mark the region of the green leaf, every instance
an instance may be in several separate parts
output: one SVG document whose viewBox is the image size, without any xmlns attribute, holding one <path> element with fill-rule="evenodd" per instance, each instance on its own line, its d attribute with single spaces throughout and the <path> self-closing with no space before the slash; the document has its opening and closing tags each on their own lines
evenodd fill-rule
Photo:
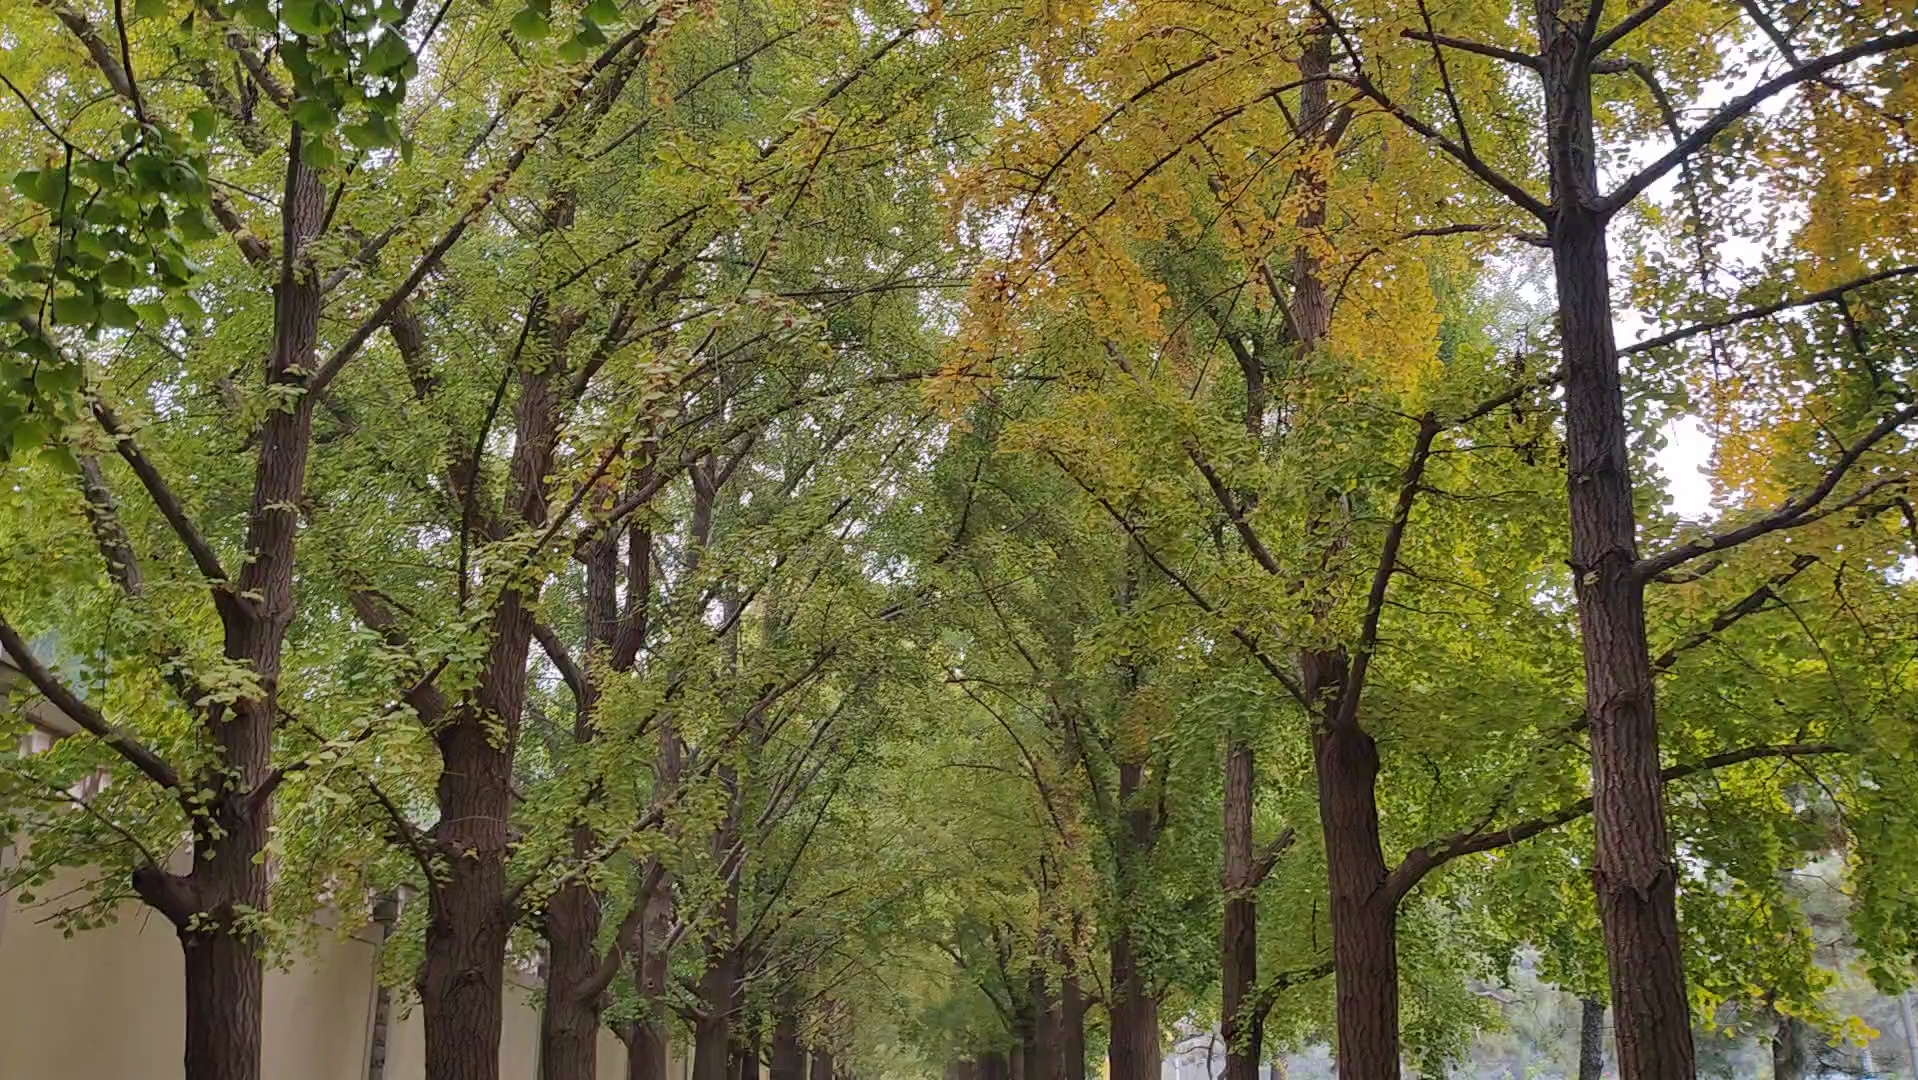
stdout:
<svg viewBox="0 0 1918 1080">
<path fill-rule="evenodd" d="M 603 27 L 617 24 L 623 21 L 623 16 L 616 0 L 591 0 L 582 13 L 583 17 Z"/>
<path fill-rule="evenodd" d="M 399 33 L 387 30 L 366 54 L 364 61 L 366 69 L 377 74 L 386 74 L 403 68 L 412 57 L 411 51 Z"/>
<path fill-rule="evenodd" d="M 551 31 L 550 24 L 545 16 L 532 8 L 528 7 L 515 14 L 510 21 L 509 25 L 512 32 L 516 37 L 525 42 L 537 42 L 547 37 Z"/>
<path fill-rule="evenodd" d="M 211 108 L 200 108 L 192 111 L 189 115 L 189 120 L 191 131 L 196 139 L 205 140 L 209 138 L 214 134 L 217 124 L 217 115 Z"/>
<path fill-rule="evenodd" d="M 164 18 L 168 10 L 168 0 L 134 0 L 133 15 L 136 20 L 151 18 Z"/>
<path fill-rule="evenodd" d="M 101 302 L 99 314 L 100 322 L 107 327 L 122 329 L 131 329 L 139 324 L 139 316 L 135 309 L 124 300 L 109 297 Z"/>
<path fill-rule="evenodd" d="M 57 296 L 52 303 L 53 315 L 56 323 L 72 326 L 92 326 L 98 315 L 98 308 L 92 294 L 84 292 L 75 292 Z"/>
<path fill-rule="evenodd" d="M 322 37 L 340 25 L 341 14 L 338 8 L 328 0 L 288 0 L 282 7 L 282 15 L 288 27 L 305 36 L 317 38 Z"/>
<path fill-rule="evenodd" d="M 303 97 L 295 100 L 289 110 L 290 117 L 309 133 L 320 133 L 331 131 L 338 121 L 338 114 L 334 108 L 326 102 L 307 97 Z"/>
<path fill-rule="evenodd" d="M 314 168 L 319 169 L 329 168 L 337 162 L 337 152 L 331 139 L 323 136 L 308 137 L 302 144 L 301 154 L 304 162 Z"/>
</svg>

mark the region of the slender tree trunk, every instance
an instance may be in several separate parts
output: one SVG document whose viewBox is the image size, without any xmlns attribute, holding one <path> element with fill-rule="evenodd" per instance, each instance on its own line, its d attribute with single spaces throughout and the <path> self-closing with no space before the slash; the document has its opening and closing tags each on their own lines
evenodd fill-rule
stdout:
<svg viewBox="0 0 1918 1080">
<path fill-rule="evenodd" d="M 1581 999 L 1581 1017 L 1579 1051 L 1578 1080 L 1601 1080 L 1604 1062 L 1603 1030 L 1606 1007 L 1596 999 Z"/>
<path fill-rule="evenodd" d="M 1396 900 L 1386 889 L 1387 872 L 1380 853 L 1374 790 L 1378 761 L 1371 738 L 1362 732 L 1323 732 L 1315 738 L 1323 830 L 1327 856 L 1336 988 L 1339 1080 L 1395 1080 L 1399 1075 L 1398 991 L 1396 953 Z"/>
<path fill-rule="evenodd" d="M 1395 1080 L 1399 1075 L 1398 991 L 1396 957 L 1397 899 L 1388 888 L 1388 871 L 1382 855 L 1376 797 L 1379 758 L 1373 738 L 1337 705 L 1349 688 L 1343 685 L 1350 665 L 1343 651 L 1308 654 L 1303 660 L 1304 684 L 1309 700 L 1329 702 L 1313 738 L 1323 840 L 1326 853 L 1336 989 L 1337 1060 L 1339 1080 Z"/>
<path fill-rule="evenodd" d="M 1067 1080 L 1068 1064 L 1062 994 L 1054 992 L 1046 972 L 1036 969 L 1029 982 L 1034 1021 L 1030 1040 L 1027 1072 L 1028 1080 Z"/>
<path fill-rule="evenodd" d="M 540 1080 L 597 1080 L 597 1038 L 603 997 L 599 983 L 602 959 L 596 946 L 600 923 L 598 899 L 588 885 L 577 881 L 562 888 L 549 900 L 545 920 L 548 953 L 545 1000 L 541 1016 Z M 591 849 L 591 834 L 583 828 L 576 830 L 575 849 Z"/>
<path fill-rule="evenodd" d="M 1085 1028 L 1087 1005 L 1077 975 L 1068 967 L 1062 982 L 1060 997 L 1061 1043 L 1060 1049 L 1064 1072 L 1064 1080 L 1087 1080 L 1087 1052 Z"/>
<path fill-rule="evenodd" d="M 1804 1023 L 1790 1016 L 1778 1015 L 1775 1020 L 1775 1025 L 1771 1043 L 1771 1055 L 1773 1071 L 1773 1080 L 1801 1080 L 1805 1077 L 1808 1064 L 1806 1052 L 1806 1031 Z"/>
<path fill-rule="evenodd" d="M 479 687 L 456 707 L 436 735 L 443 766 L 435 794 L 440 814 L 431 837 L 447 872 L 429 885 L 425 955 L 418 981 L 425 1038 L 426 1080 L 498 1080 L 506 947 L 514 918 L 506 874 L 512 794 L 511 775 L 524 703 L 536 591 L 503 588 L 493 610 L 491 643 Z M 546 355 L 522 358 L 505 504 L 507 520 L 535 528 L 547 521 L 547 489 L 559 430 L 558 408 L 567 338 L 578 319 L 567 312 L 554 312 L 550 321 L 541 303 L 528 316 L 539 324 Z"/>
<path fill-rule="evenodd" d="M 1537 0 L 1554 217 L 1550 228 L 1564 363 L 1571 553 L 1586 678 L 1586 717 L 1589 721 L 1596 848 L 1593 877 L 1607 953 L 1619 1067 L 1622 1080 L 1692 1080 L 1695 1060 L 1676 912 L 1676 872 L 1667 835 L 1652 679 L 1637 563 L 1636 528 L 1625 412 L 1613 328 L 1605 218 L 1590 209 L 1599 197 L 1591 88 L 1578 25 L 1583 12 L 1561 13 L 1559 0 Z"/>
<path fill-rule="evenodd" d="M 444 768 L 438 790 L 444 828 L 439 837 L 447 853 L 445 878 L 429 885 L 425 954 L 418 981 L 424 1031 L 427 1080 L 498 1080 L 504 965 L 511 920 L 505 904 L 506 815 L 508 811 L 508 756 L 492 745 L 484 725 L 470 720 L 450 727 L 441 737 Z"/>
<path fill-rule="evenodd" d="M 835 1080 L 835 1059 L 830 1046 L 823 1043 L 814 1047 L 811 1059 L 809 1080 Z M 996 1080 L 1004 1080 L 1003 1071 Z"/>
<path fill-rule="evenodd" d="M 708 964 L 699 984 L 700 1012 L 694 1023 L 694 1058 L 692 1080 L 732 1080 L 734 1072 L 734 1015 L 737 1005 L 738 983 L 738 959 L 736 951 L 726 939 L 714 938 L 708 942 Z M 730 908 L 730 901 L 722 901 L 722 906 Z M 730 927 L 730 921 L 722 916 L 722 920 Z"/>
<path fill-rule="evenodd" d="M 1129 926 L 1122 921 L 1111 930 L 1109 953 L 1111 974 L 1110 1033 L 1109 1062 L 1111 1080 L 1158 1080 L 1161 1062 L 1158 1003 L 1139 964 Z M 1152 844 L 1155 830 L 1151 807 L 1141 804 L 1144 768 L 1139 762 L 1121 762 L 1119 769 L 1119 799 L 1123 816 L 1118 869 L 1122 892 L 1128 895 L 1139 886 L 1139 859 Z"/>
<path fill-rule="evenodd" d="M 292 391 L 293 404 L 263 419 L 246 530 L 246 561 L 234 581 L 216 590 L 215 604 L 224 632 L 224 656 L 253 671 L 261 693 L 226 704 L 212 703 L 201 712 L 209 743 L 218 748 L 216 763 L 189 782 L 213 795 L 193 819 L 193 866 L 183 878 L 150 866 L 135 874 L 134 889 L 174 924 L 184 952 L 185 1011 L 184 1070 L 186 1080 L 259 1080 L 263 975 L 258 931 L 246 920 L 269 910 L 270 894 L 264 855 L 270 833 L 271 805 L 261 790 L 271 772 L 273 736 L 279 720 L 277 690 L 287 629 L 294 616 L 294 558 L 311 440 L 313 399 L 301 392 L 313 366 L 321 304 L 321 282 L 312 262 L 290 255 L 282 261 L 274 301 L 273 339 L 264 370 L 266 384 Z M 317 175 L 301 161 L 296 142 L 289 146 L 281 211 L 285 243 L 296 250 L 317 236 L 323 220 L 323 193 Z"/>
<path fill-rule="evenodd" d="M 789 1004 L 779 1010 L 775 1020 L 771 1043 L 771 1063 L 769 1080 L 806 1080 L 806 1055 L 802 1046 L 797 1011 Z"/>
<path fill-rule="evenodd" d="M 1224 866 L 1222 883 L 1225 893 L 1221 946 L 1222 972 L 1222 1035 L 1227 1048 L 1225 1080 L 1258 1080 L 1258 1067 L 1262 1056 L 1263 1012 L 1254 1001 L 1257 976 L 1257 919 L 1253 841 L 1254 752 L 1249 744 L 1235 738 L 1227 748 L 1223 803 Z"/>
</svg>

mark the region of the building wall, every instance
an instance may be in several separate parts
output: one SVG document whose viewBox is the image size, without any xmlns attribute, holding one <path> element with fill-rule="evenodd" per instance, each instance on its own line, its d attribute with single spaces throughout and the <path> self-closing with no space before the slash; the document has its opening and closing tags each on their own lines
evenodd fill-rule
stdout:
<svg viewBox="0 0 1918 1080">
<path fill-rule="evenodd" d="M 114 925 L 68 937 L 46 920 L 58 902 L 45 900 L 28 907 L 8 899 L 0 905 L 0 1080 L 180 1080 L 184 1014 L 181 953 L 170 924 L 132 903 Z M 370 933 L 344 938 L 322 932 L 310 951 L 295 958 L 286 970 L 268 969 L 264 996 L 263 1080 L 365 1080 L 375 991 L 376 947 Z M 503 1080 L 536 1080 L 539 1019 L 531 989 L 509 985 L 501 1051 Z M 424 1080 L 423 1032 L 418 1009 L 403 995 L 396 994 L 389 1026 L 385 1080 Z M 625 1080 L 624 1049 L 609 1031 L 600 1032 L 601 1080 Z M 54 898 L 80 882 L 45 889 Z"/>
</svg>

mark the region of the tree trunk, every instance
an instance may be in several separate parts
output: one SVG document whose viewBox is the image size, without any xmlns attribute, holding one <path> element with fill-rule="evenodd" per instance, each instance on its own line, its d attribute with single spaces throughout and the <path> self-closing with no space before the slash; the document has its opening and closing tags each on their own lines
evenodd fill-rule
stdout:
<svg viewBox="0 0 1918 1080">
<path fill-rule="evenodd" d="M 1349 664 L 1342 651 L 1307 655 L 1303 680 L 1309 700 L 1331 702 L 1313 737 L 1323 841 L 1326 853 L 1336 989 L 1337 1064 L 1339 1080 L 1396 1080 L 1400 1070 L 1396 954 L 1397 899 L 1388 888 L 1388 871 L 1382 856 L 1376 794 L 1379 760 L 1375 742 L 1339 705 Z"/>
<path fill-rule="evenodd" d="M 1806 1049 L 1805 1026 L 1803 1022 L 1789 1016 L 1779 1015 L 1776 1019 L 1771 1045 L 1773 1080 L 1801 1080 L 1805 1077 L 1808 1063 Z"/>
<path fill-rule="evenodd" d="M 711 939 L 708 946 L 708 964 L 699 984 L 700 1012 L 694 1023 L 694 1056 L 692 1080 L 733 1080 L 734 1066 L 733 1016 L 737 1002 L 737 953 L 725 940 Z"/>
<path fill-rule="evenodd" d="M 504 846 L 503 842 L 492 851 L 480 850 L 470 857 L 448 857 L 446 879 L 430 888 L 425 957 L 417 983 L 425 1032 L 426 1080 L 499 1080 L 504 965 L 510 922 L 503 901 L 505 886 Z M 456 775 L 458 757 L 449 757 L 447 775 Z M 499 821 L 503 822 L 505 799 L 499 799 Z"/>
<path fill-rule="evenodd" d="M 1160 1074 L 1158 1003 L 1139 964 L 1129 927 L 1122 921 L 1111 930 L 1109 953 L 1111 978 L 1109 1080 L 1157 1080 Z M 1118 851 L 1118 873 L 1122 895 L 1128 896 L 1140 885 L 1138 859 L 1154 842 L 1155 825 L 1151 808 L 1140 800 L 1145 768 L 1139 762 L 1121 762 L 1119 769 L 1119 797 L 1123 818 Z"/>
<path fill-rule="evenodd" d="M 1257 920 L 1253 842 L 1254 755 L 1251 746 L 1235 738 L 1227 748 L 1223 803 L 1224 865 L 1222 879 L 1225 896 L 1221 942 L 1222 976 L 1222 1035 L 1227 1048 L 1224 1080 L 1259 1080 L 1258 1069 L 1262 1054 L 1263 1012 L 1254 1002 L 1257 974 Z"/>
<path fill-rule="evenodd" d="M 1027 1080 L 1066 1080 L 1067 1063 L 1065 1050 L 1064 1019 L 1060 995 L 1053 992 L 1045 971 L 1036 969 L 1030 978 L 1033 1024 L 1027 1047 Z"/>
<path fill-rule="evenodd" d="M 259 1080 L 260 1064 L 263 969 L 255 938 L 216 928 L 208 931 L 181 931 L 179 936 L 184 950 L 186 995 L 185 1074 L 189 1080 Z"/>
<path fill-rule="evenodd" d="M 1085 1029 L 1086 1002 L 1076 974 L 1068 968 L 1062 982 L 1060 997 L 1061 1035 L 1061 1053 L 1065 1080 L 1087 1080 L 1087 1051 Z"/>
<path fill-rule="evenodd" d="M 548 950 L 545 999 L 541 1019 L 540 1080 L 597 1080 L 597 1039 L 603 995 L 599 985 L 601 958 L 596 944 L 600 925 L 598 900 L 588 885 L 574 881 L 561 889 L 549 900 L 545 921 Z M 575 847 L 592 846 L 589 834 L 575 838 Z"/>
<path fill-rule="evenodd" d="M 1586 998 L 1581 1000 L 1581 1018 L 1579 1052 L 1578 1080 L 1601 1080 L 1604 1061 L 1603 1031 L 1606 1007 L 1597 1000 Z"/>
<path fill-rule="evenodd" d="M 830 1046 L 823 1044 L 814 1047 L 812 1055 L 809 1080 L 835 1080 L 835 1059 Z M 996 1080 L 1004 1080 L 1003 1072 Z"/>
<path fill-rule="evenodd" d="M 1676 914 L 1676 871 L 1667 837 L 1658 739 L 1637 552 L 1627 429 L 1609 293 L 1608 220 L 1589 209 L 1599 196 L 1589 76 L 1577 25 L 1567 25 L 1558 0 L 1538 0 L 1554 217 L 1550 227 L 1564 364 L 1571 553 L 1586 680 L 1586 718 L 1590 724 L 1595 852 L 1593 877 L 1607 953 L 1619 1068 L 1622 1080 L 1692 1080 L 1695 1058 Z"/>
<path fill-rule="evenodd" d="M 788 1006 L 780 1010 L 775 1020 L 771 1043 L 771 1063 L 769 1080 L 806 1080 L 806 1055 L 801 1044 L 798 1015 Z"/>
</svg>

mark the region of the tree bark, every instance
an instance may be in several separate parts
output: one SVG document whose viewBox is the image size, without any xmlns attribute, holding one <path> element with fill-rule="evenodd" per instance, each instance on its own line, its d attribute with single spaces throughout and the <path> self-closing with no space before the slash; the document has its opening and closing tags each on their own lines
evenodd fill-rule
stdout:
<svg viewBox="0 0 1918 1080">
<path fill-rule="evenodd" d="M 1651 670 L 1645 625 L 1626 421 L 1609 292 L 1608 220 L 1597 212 L 1598 184 L 1589 66 L 1576 16 L 1560 11 L 1561 0 L 1537 0 L 1553 211 L 1549 235 L 1553 255 L 1564 366 L 1571 554 L 1586 680 L 1596 844 L 1593 877 L 1607 953 L 1618 1060 L 1622 1080 L 1692 1080 L 1695 1060 L 1676 912 L 1676 872 L 1667 835 Z"/>
<path fill-rule="evenodd" d="M 769 1080 L 806 1080 L 806 1055 L 802 1046 L 798 1017 L 796 1011 L 788 1005 L 777 1012 L 771 1042 L 771 1060 Z"/>
<path fill-rule="evenodd" d="M 425 1038 L 426 1080 L 498 1080 L 506 949 L 513 918 L 507 880 L 512 768 L 524 703 L 533 618 L 530 604 L 538 598 L 510 587 L 501 591 L 491 622 L 492 641 L 477 691 L 459 705 L 435 735 L 443 763 L 436 794 L 440 814 L 431 838 L 446 872 L 428 886 L 429 911 L 424 960 L 418 981 Z M 505 507 L 511 521 L 534 528 L 546 523 L 548 483 L 558 434 L 556 378 L 563 373 L 566 335 L 574 320 L 561 314 L 550 329 L 549 356 L 523 360 Z M 543 305 L 536 305 L 530 317 L 544 322 Z"/>
<path fill-rule="evenodd" d="M 836 1065 L 833 1053 L 829 1045 L 822 1043 L 815 1046 L 812 1054 L 809 1080 L 835 1080 L 835 1071 Z M 995 1080 L 1004 1080 L 1003 1071 Z"/>
<path fill-rule="evenodd" d="M 1060 998 L 1061 1033 L 1060 1048 L 1065 1080 L 1087 1080 L 1087 1051 L 1085 1029 L 1086 1001 L 1076 974 L 1068 966 L 1062 982 Z"/>
<path fill-rule="evenodd" d="M 1581 1010 L 1578 1080 L 1602 1080 L 1604 1057 L 1603 1032 L 1606 1007 L 1596 999 L 1586 998 L 1580 1000 Z"/>
<path fill-rule="evenodd" d="M 1158 1080 L 1160 1069 L 1158 1003 L 1139 964 L 1129 926 L 1122 919 L 1110 932 L 1109 954 L 1111 982 L 1109 1067 L 1111 1080 Z M 1139 886 L 1139 859 L 1153 843 L 1155 831 L 1152 809 L 1140 800 L 1145 768 L 1140 762 L 1121 762 L 1119 766 L 1119 796 L 1122 818 L 1117 857 L 1121 894 L 1129 896 Z"/>
<path fill-rule="evenodd" d="M 1323 839 L 1326 853 L 1336 989 L 1337 1064 L 1339 1080 L 1395 1080 L 1399 1075 L 1398 991 L 1396 957 L 1397 898 L 1387 887 L 1388 872 L 1381 851 L 1375 787 L 1380 763 L 1373 738 L 1354 722 L 1341 721 L 1335 708 L 1312 735 Z M 1311 656 L 1305 684 L 1313 700 L 1327 689 L 1326 679 L 1341 680 L 1347 664 L 1342 653 Z"/>
<path fill-rule="evenodd" d="M 713 937 L 708 939 L 707 967 L 699 982 L 700 1011 L 694 1022 L 694 1057 L 692 1080 L 733 1080 L 733 1021 L 737 1003 L 738 981 L 737 952 L 727 938 Z M 725 917 L 725 910 L 734 910 L 729 896 L 722 900 L 721 919 L 729 935 L 732 920 Z"/>
<path fill-rule="evenodd" d="M 1773 1080 L 1804 1080 L 1808 1066 L 1805 1025 L 1794 1017 L 1777 1015 L 1771 1042 L 1771 1055 L 1773 1070 Z"/>
<path fill-rule="evenodd" d="M 259 1080 L 263 975 L 258 928 L 248 925 L 249 913 L 266 914 L 270 898 L 264 854 L 270 833 L 271 804 L 263 789 L 272 771 L 272 744 L 279 717 L 277 690 L 287 630 L 294 616 L 294 557 L 311 439 L 313 398 L 298 392 L 289 407 L 271 411 L 262 423 L 245 538 L 247 560 L 234 582 L 215 585 L 215 603 L 224 631 L 224 655 L 254 672 L 260 692 L 225 705 L 213 703 L 202 714 L 210 741 L 218 749 L 217 762 L 190 782 L 215 796 L 192 815 L 193 862 L 184 877 L 150 866 L 134 877 L 135 890 L 174 924 L 185 955 L 185 1080 Z M 272 343 L 264 368 L 267 384 L 300 390 L 312 368 L 321 307 L 320 280 L 311 262 L 288 250 L 275 293 Z M 289 146 L 282 209 L 284 242 L 297 250 L 318 234 L 323 218 L 323 194 L 317 175 L 300 160 L 296 132 Z"/>
<path fill-rule="evenodd" d="M 545 999 L 541 1016 L 540 1077 L 544 1080 L 595 1080 L 597 1073 L 597 1036 L 602 1008 L 602 990 L 599 984 L 602 959 L 596 944 L 600 927 L 599 902 L 588 885 L 576 881 L 560 889 L 548 902 L 544 923 L 548 949 Z M 578 828 L 574 840 L 575 852 L 593 845 L 589 830 Z"/>
<path fill-rule="evenodd" d="M 1254 1002 L 1257 974 L 1257 914 L 1254 890 L 1257 886 L 1253 843 L 1254 754 L 1250 745 L 1236 738 L 1227 746 L 1223 802 L 1224 863 L 1222 880 L 1225 896 L 1221 941 L 1222 979 L 1222 1034 L 1226 1047 L 1225 1080 L 1257 1080 L 1262 1051 L 1263 1012 Z"/>
</svg>

